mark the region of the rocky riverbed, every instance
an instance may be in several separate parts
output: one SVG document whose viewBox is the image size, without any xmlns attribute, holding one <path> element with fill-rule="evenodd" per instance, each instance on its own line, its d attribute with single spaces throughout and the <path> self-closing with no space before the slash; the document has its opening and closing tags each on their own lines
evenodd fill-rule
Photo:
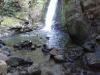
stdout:
<svg viewBox="0 0 100 75">
<path fill-rule="evenodd" d="M 58 43 L 56 46 L 57 41 L 53 41 L 53 43 L 52 45 L 50 42 L 50 45 L 47 41 L 52 39 L 53 40 L 56 38 L 54 36 L 58 35 L 58 33 L 58 32 L 54 34 L 53 32 L 53 35 L 51 33 L 48 37 L 47 33 L 43 32 L 42 33 L 41 35 L 41 30 L 35 30 L 37 31 L 28 32 L 9 36 L 2 38 L 1 37 L 0 45 L 1 57 L 0 59 L 6 61 L 6 62 L 8 66 L 8 75 L 34 75 L 32 74 L 37 75 L 51 75 L 49 74 L 56 75 L 62 75 L 62 70 L 59 70 L 62 68 L 61 64 L 58 63 L 64 63 L 65 61 L 63 54 L 63 51 L 60 47 Z M 62 36 L 59 35 L 61 37 L 57 37 L 59 41 L 60 38 L 61 39 Z M 63 48 L 65 46 L 61 47 Z M 66 44 L 61 44 L 64 45 Z M 50 36 L 51 34 L 52 36 Z M 58 47 L 60 48 L 57 48 Z"/>
<path fill-rule="evenodd" d="M 67 45 L 65 41 L 65 44 L 62 39 L 63 44 L 62 45 L 60 41 L 59 45 L 56 40 L 56 43 L 55 40 L 52 38 L 55 38 L 56 35 L 53 35 L 53 37 L 44 33 L 39 32 L 39 29 L 38 31 L 34 31 L 25 33 L 17 34 L 11 37 L 8 37 L 0 40 L 0 60 L 5 60 L 8 66 L 8 67 L 7 71 L 8 75 L 67 75 L 65 74 L 70 75 L 99 75 L 100 67 L 100 61 L 99 57 L 100 57 L 99 53 L 100 47 L 100 38 L 98 34 L 94 39 L 93 39 L 89 41 L 86 41 L 83 45 L 79 46 L 80 45 L 71 44 Z M 51 42 L 47 42 L 51 40 L 53 41 L 53 45 Z M 58 40 L 62 38 L 60 37 L 58 37 Z M 65 38 L 64 35 L 63 38 Z M 58 36 L 58 31 L 57 34 Z"/>
</svg>

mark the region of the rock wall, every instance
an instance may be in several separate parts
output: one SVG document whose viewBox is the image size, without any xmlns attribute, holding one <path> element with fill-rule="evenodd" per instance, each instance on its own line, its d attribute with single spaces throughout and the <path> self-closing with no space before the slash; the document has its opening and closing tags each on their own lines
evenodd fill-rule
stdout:
<svg viewBox="0 0 100 75">
<path fill-rule="evenodd" d="M 60 12 L 63 12 L 63 16 L 62 14 L 64 25 L 66 28 L 70 36 L 74 42 L 79 43 L 80 43 L 80 44 L 85 42 L 85 41 L 89 39 L 93 33 L 100 33 L 100 27 L 99 23 L 100 25 L 99 20 L 100 19 L 99 16 L 100 15 L 99 12 L 100 12 L 99 9 L 100 5 L 100 1 L 96 0 L 66 0 L 68 1 L 64 0 L 62 2 L 62 11 Z"/>
</svg>

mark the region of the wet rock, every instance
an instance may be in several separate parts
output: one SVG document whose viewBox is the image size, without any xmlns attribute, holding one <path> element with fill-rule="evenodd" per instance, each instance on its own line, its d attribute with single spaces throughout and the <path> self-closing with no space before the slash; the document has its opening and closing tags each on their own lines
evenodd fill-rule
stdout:
<svg viewBox="0 0 100 75">
<path fill-rule="evenodd" d="M 83 44 L 83 48 L 85 49 L 82 49 L 86 52 L 94 52 L 95 50 L 95 44 L 96 46 L 95 42 L 86 42 Z"/>
<path fill-rule="evenodd" d="M 71 46 L 67 48 L 67 49 L 66 51 L 65 49 L 64 56 L 66 60 L 66 61 L 71 62 L 75 61 L 77 59 L 81 56 L 82 56 L 83 52 L 84 54 L 83 48 L 82 48 L 78 46 Z"/>
<path fill-rule="evenodd" d="M 0 43 L 0 48 L 3 48 L 5 46 L 1 44 Z"/>
<path fill-rule="evenodd" d="M 0 48 L 3 48 L 6 44 L 1 40 L 0 41 Z"/>
<path fill-rule="evenodd" d="M 29 40 L 30 41 L 27 40 L 25 41 L 23 41 L 18 44 L 17 44 L 13 46 L 15 49 L 24 50 L 35 50 L 36 49 L 36 45 L 34 44 Z"/>
<path fill-rule="evenodd" d="M 41 75 L 41 72 L 39 64 L 33 64 L 32 66 L 28 67 L 28 71 L 29 75 Z"/>
<path fill-rule="evenodd" d="M 55 57 L 54 55 L 54 60 L 57 62 L 65 62 L 64 56 L 62 55 L 56 55 Z"/>
<path fill-rule="evenodd" d="M 6 57 L 8 56 L 2 53 L 0 53 L 0 60 L 1 60 L 5 61 L 9 59 L 10 58 Z"/>
<path fill-rule="evenodd" d="M 51 37 L 47 36 L 46 39 L 49 40 L 50 38 Z"/>
<path fill-rule="evenodd" d="M 21 70 L 20 75 L 29 75 L 27 71 L 22 71 Z"/>
<path fill-rule="evenodd" d="M 71 63 L 72 62 L 67 62 L 63 64 L 63 66 L 65 70 L 66 75 L 68 75 L 66 74 L 70 75 L 69 73 L 71 73 L 71 75 L 74 75 L 74 74 L 77 75 L 81 75 L 79 74 L 81 69 L 75 62 Z M 76 74 L 75 74 L 75 73 L 76 73 Z"/>
<path fill-rule="evenodd" d="M 35 44 L 34 46 L 33 44 L 31 47 L 31 50 L 35 50 L 36 48 Z"/>
<path fill-rule="evenodd" d="M 33 31 L 33 29 L 28 27 L 23 28 L 20 32 L 23 33 Z"/>
<path fill-rule="evenodd" d="M 42 45 L 41 44 L 37 44 L 36 47 L 36 48 L 40 48 Z"/>
<path fill-rule="evenodd" d="M 13 75 L 10 73 L 6 74 L 9 75 Z"/>
<path fill-rule="evenodd" d="M 5 45 L 3 46 L 7 45 L 1 40 L 0 41 L 0 45 Z"/>
<path fill-rule="evenodd" d="M 84 63 L 87 65 L 94 64 L 96 61 L 96 57 L 95 53 L 86 53 L 84 56 Z"/>
<path fill-rule="evenodd" d="M 1 49 L 1 53 L 6 54 L 4 55 L 10 56 L 11 54 L 11 49 L 9 47 L 5 46 Z"/>
<path fill-rule="evenodd" d="M 99 34 L 96 38 L 96 42 L 100 44 L 100 36 Z"/>
<path fill-rule="evenodd" d="M 6 61 L 8 65 L 13 67 L 22 66 L 29 66 L 33 64 L 33 62 L 30 58 L 26 58 L 15 56 L 10 56 L 12 57 L 8 57 L 10 58 Z"/>
<path fill-rule="evenodd" d="M 99 59 L 98 54 L 94 53 L 89 53 L 85 54 L 85 55 L 83 59 L 85 65 L 87 65 L 90 70 L 96 71 L 100 71 L 100 57 Z"/>
<path fill-rule="evenodd" d="M 42 74 L 40 75 L 55 75 L 53 71 L 52 73 L 52 70 L 47 67 L 43 67 L 42 70 Z"/>
<path fill-rule="evenodd" d="M 9 30 L 11 30 L 12 32 L 12 30 L 18 33 L 23 33 L 32 31 L 33 29 L 29 27 L 24 27 L 19 26 L 15 27 L 11 27 Z"/>
<path fill-rule="evenodd" d="M 85 55 L 83 59 L 84 63 L 87 67 L 89 70 L 96 71 L 100 71 L 100 63 L 98 59 L 100 59 L 96 57 L 98 56 L 94 53 L 89 53 L 85 54 Z"/>
<path fill-rule="evenodd" d="M 43 52 L 48 53 L 53 49 L 51 48 L 49 48 L 47 44 L 43 44 L 42 49 Z"/>
<path fill-rule="evenodd" d="M 56 63 L 57 62 L 65 62 L 64 56 L 63 55 L 60 51 L 60 49 L 53 48 L 50 52 L 50 57 L 54 59 Z"/>
<path fill-rule="evenodd" d="M 16 71 L 12 73 L 8 73 L 7 75 L 19 75 L 21 74 L 17 71 Z"/>
<path fill-rule="evenodd" d="M 11 49 L 8 47 L 6 45 L 1 39 L 0 42 L 0 52 L 8 56 L 12 55 L 11 54 Z"/>
<path fill-rule="evenodd" d="M 53 56 L 60 55 L 61 54 L 59 49 L 54 48 L 50 51 L 50 55 Z"/>
<path fill-rule="evenodd" d="M 12 30 L 16 31 L 16 32 L 21 30 L 23 28 L 21 26 L 17 26 L 15 27 L 10 27 L 9 30 L 11 30 L 12 32 Z"/>
<path fill-rule="evenodd" d="M 89 36 L 89 33 L 87 27 L 87 26 L 84 22 L 80 21 L 76 21 L 76 20 L 73 22 L 71 22 L 75 24 L 71 25 L 68 26 L 71 26 L 67 28 L 69 28 L 69 33 L 71 38 L 75 43 L 80 44 L 84 43 L 85 41 L 85 39 L 86 41 Z"/>
</svg>

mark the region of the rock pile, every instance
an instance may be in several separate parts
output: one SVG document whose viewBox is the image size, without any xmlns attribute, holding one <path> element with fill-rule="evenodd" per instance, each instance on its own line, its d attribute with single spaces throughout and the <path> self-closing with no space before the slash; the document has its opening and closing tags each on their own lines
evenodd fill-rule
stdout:
<svg viewBox="0 0 100 75">
<path fill-rule="evenodd" d="M 16 43 L 13 47 L 16 49 L 21 50 L 35 50 L 36 49 L 36 45 L 31 42 L 33 41 L 28 40 L 30 41 L 26 40 L 21 42 L 17 44 Z"/>
</svg>

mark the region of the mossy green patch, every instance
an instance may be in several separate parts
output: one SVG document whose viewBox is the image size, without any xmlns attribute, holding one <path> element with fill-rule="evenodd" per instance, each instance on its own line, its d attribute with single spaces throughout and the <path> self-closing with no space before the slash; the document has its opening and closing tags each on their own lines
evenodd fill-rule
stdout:
<svg viewBox="0 0 100 75">
<path fill-rule="evenodd" d="M 14 26 L 19 25 L 17 24 L 21 21 L 13 17 L 9 17 L 5 16 L 3 22 L 0 24 L 8 26 Z"/>
</svg>

